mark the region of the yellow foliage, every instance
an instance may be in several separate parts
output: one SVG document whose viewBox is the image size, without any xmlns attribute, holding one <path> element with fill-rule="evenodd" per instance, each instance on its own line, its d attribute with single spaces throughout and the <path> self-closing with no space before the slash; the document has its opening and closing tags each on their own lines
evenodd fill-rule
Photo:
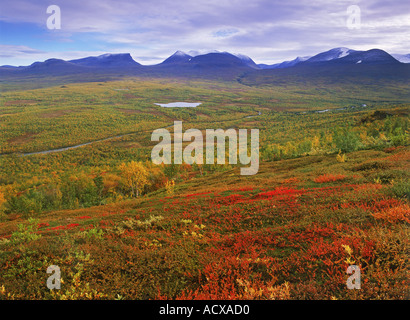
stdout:
<svg viewBox="0 0 410 320">
<path fill-rule="evenodd" d="M 112 174 L 109 174 L 105 175 L 103 180 L 104 190 L 105 192 L 114 193 L 115 193 L 115 189 L 116 189 L 121 179 L 119 176 Z"/>
<path fill-rule="evenodd" d="M 65 290 L 51 290 L 50 292 L 52 297 L 57 300 L 94 300 L 99 299 L 106 298 L 106 295 L 90 287 L 89 283 L 83 283 L 81 279 L 81 275 L 82 271 L 81 270 L 75 274 L 74 274 L 73 278 L 70 284 L 67 284 L 68 288 Z M 64 284 L 63 278 L 60 283 Z"/>
<path fill-rule="evenodd" d="M 173 195 L 174 193 L 175 181 L 173 180 L 169 180 L 171 181 L 167 181 L 165 185 L 166 191 L 169 196 Z"/>
<path fill-rule="evenodd" d="M 367 132 L 365 131 L 360 133 L 360 137 L 361 141 L 366 141 L 367 137 Z"/>
<path fill-rule="evenodd" d="M 241 297 L 248 300 L 253 300 L 257 299 L 258 300 L 264 299 L 271 300 L 286 300 L 290 299 L 290 287 L 288 282 L 284 282 L 283 284 L 275 286 L 272 284 L 263 288 L 250 282 L 251 281 L 241 279 L 237 279 L 237 284 L 241 287 L 242 291 Z"/>
<path fill-rule="evenodd" d="M 4 195 L 0 189 L 0 210 L 2 206 L 6 201 Z"/>
<path fill-rule="evenodd" d="M 379 139 L 383 141 L 387 141 L 388 140 L 384 133 L 380 133 L 379 138 Z"/>
<path fill-rule="evenodd" d="M 346 160 L 345 154 L 342 154 L 340 149 L 339 152 L 337 156 L 336 157 L 337 161 L 341 163 L 345 162 Z"/>
<path fill-rule="evenodd" d="M 125 185 L 131 189 L 131 195 L 137 197 L 141 194 L 143 190 L 145 185 L 148 184 L 148 171 L 141 162 L 132 161 L 128 163 L 122 163 L 119 168 Z"/>
<path fill-rule="evenodd" d="M 355 261 L 352 256 L 353 251 L 349 245 L 343 245 L 342 243 L 342 246 L 347 254 L 348 254 L 348 256 L 345 261 L 347 264 L 351 265 L 355 263 Z"/>
<path fill-rule="evenodd" d="M 319 148 L 320 144 L 320 140 L 318 136 L 315 136 L 312 141 L 312 148 L 317 149 Z"/>
</svg>

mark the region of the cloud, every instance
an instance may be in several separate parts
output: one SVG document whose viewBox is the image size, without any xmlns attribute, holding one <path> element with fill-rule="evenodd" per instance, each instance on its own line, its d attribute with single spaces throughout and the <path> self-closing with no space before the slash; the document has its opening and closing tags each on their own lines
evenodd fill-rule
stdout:
<svg viewBox="0 0 410 320">
<path fill-rule="evenodd" d="M 363 49 L 375 47 L 400 53 L 410 53 L 407 39 L 409 38 L 410 4 L 406 1 L 399 0 L 387 2 L 376 0 L 358 1 L 344 0 L 337 1 L 317 0 L 304 1 L 288 0 L 205 0 L 188 1 L 184 0 L 116 0 L 73 0 L 69 1 L 57 0 L 51 2 L 61 7 L 62 30 L 51 32 L 46 29 L 47 8 L 50 4 L 49 0 L 14 0 L 2 4 L 0 20 L 9 23 L 32 23 L 44 29 L 44 35 L 37 41 L 72 41 L 71 52 L 82 51 L 130 52 L 136 60 L 152 63 L 160 62 L 177 50 L 216 50 L 243 53 L 250 56 L 258 63 L 272 63 L 292 59 L 297 56 L 311 55 L 334 47 L 347 46 L 353 49 Z M 346 25 L 347 7 L 355 3 L 360 7 L 362 16 L 362 27 L 358 30 L 349 30 Z M 99 50 L 93 50 L 82 42 L 81 48 L 76 36 L 93 32 Z M 42 47 L 32 43 L 32 47 Z M 23 46 L 27 43 L 14 43 Z"/>
<path fill-rule="evenodd" d="M 0 45 L 0 57 L 12 57 L 22 55 L 41 55 L 45 53 L 44 51 L 39 50 L 31 48 L 26 46 L 18 45 Z"/>
<path fill-rule="evenodd" d="M 229 28 L 225 29 L 221 29 L 213 33 L 212 36 L 218 38 L 226 38 L 236 34 L 240 32 L 238 29 L 234 28 Z"/>
</svg>

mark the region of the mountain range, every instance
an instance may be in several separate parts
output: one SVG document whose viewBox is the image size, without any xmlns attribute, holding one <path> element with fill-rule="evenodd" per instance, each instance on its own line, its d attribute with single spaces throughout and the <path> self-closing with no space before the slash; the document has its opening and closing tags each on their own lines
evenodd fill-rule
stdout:
<svg viewBox="0 0 410 320">
<path fill-rule="evenodd" d="M 325 52 L 320 53 L 314 56 L 297 57 L 296 59 L 289 61 L 284 61 L 284 62 L 271 65 L 259 64 L 259 68 L 266 69 L 285 68 L 303 64 L 324 63 L 328 62 L 342 64 L 350 63 L 351 64 L 355 63 L 357 64 L 361 63 L 368 64 L 380 64 L 401 62 L 404 63 L 410 63 L 410 54 L 406 55 L 395 54 L 391 55 L 384 51 L 379 49 L 374 49 L 366 51 L 358 51 L 343 47 L 338 47 Z"/>
<path fill-rule="evenodd" d="M 0 80 L 14 79 L 38 76 L 70 76 L 89 80 L 93 75 L 97 78 L 105 76 L 117 77 L 126 76 L 178 77 L 201 78 L 208 78 L 226 80 L 243 79 L 249 76 L 255 78 L 269 78 L 269 75 L 281 75 L 285 76 L 293 75 L 326 74 L 343 75 L 347 73 L 356 74 L 363 74 L 368 76 L 395 77 L 406 79 L 410 79 L 410 55 L 392 55 L 380 49 L 374 49 L 362 51 L 342 47 L 336 48 L 311 56 L 297 57 L 296 59 L 270 65 L 262 64 L 256 64 L 251 58 L 246 55 L 215 51 L 204 53 L 191 51 L 187 53 L 178 51 L 157 65 L 143 65 L 135 61 L 129 53 L 111 54 L 106 54 L 95 57 L 87 57 L 73 60 L 49 59 L 43 62 L 36 62 L 28 66 L 0 66 Z"/>
</svg>

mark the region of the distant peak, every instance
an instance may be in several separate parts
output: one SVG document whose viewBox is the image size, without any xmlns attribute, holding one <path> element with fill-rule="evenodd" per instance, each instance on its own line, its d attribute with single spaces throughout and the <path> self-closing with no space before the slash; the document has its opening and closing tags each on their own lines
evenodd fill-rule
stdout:
<svg viewBox="0 0 410 320">
<path fill-rule="evenodd" d="M 180 63 L 189 61 L 192 56 L 187 54 L 184 52 L 180 50 L 178 50 L 172 55 L 163 61 L 161 64 L 167 64 L 176 63 Z"/>
<path fill-rule="evenodd" d="M 176 51 L 173 55 L 174 56 L 182 56 L 186 57 L 184 56 L 189 56 L 188 54 L 180 50 Z"/>
</svg>

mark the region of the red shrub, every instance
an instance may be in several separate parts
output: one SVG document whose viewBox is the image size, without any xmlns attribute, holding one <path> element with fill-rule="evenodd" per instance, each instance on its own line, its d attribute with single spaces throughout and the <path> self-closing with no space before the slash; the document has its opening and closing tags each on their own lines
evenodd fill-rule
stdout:
<svg viewBox="0 0 410 320">
<path fill-rule="evenodd" d="M 326 174 L 319 176 L 314 179 L 314 182 L 319 183 L 323 183 L 332 182 L 336 181 L 343 180 L 347 177 L 346 176 L 341 174 L 334 175 L 330 174 Z"/>
</svg>

